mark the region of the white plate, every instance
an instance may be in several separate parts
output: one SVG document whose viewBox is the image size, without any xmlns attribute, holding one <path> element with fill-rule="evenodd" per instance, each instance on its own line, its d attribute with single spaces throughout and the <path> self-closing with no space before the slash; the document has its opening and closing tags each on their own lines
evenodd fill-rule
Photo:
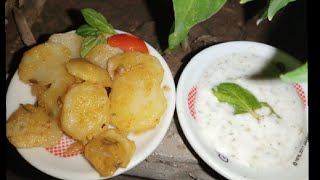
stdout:
<svg viewBox="0 0 320 180">
<path fill-rule="evenodd" d="M 290 165 L 287 169 L 282 169 L 272 168 L 268 170 L 258 170 L 244 166 L 229 159 L 218 153 L 213 147 L 209 148 L 206 141 L 207 139 L 200 135 L 201 128 L 195 119 L 193 104 L 195 100 L 194 96 L 196 96 L 195 89 L 204 71 L 206 71 L 212 62 L 220 58 L 236 54 L 244 56 L 247 55 L 255 55 L 261 58 L 261 60 L 268 61 L 272 59 L 275 55 L 283 61 L 296 66 L 298 62 L 296 59 L 277 49 L 268 45 L 254 42 L 240 41 L 223 43 L 209 47 L 194 56 L 183 71 L 179 80 L 177 88 L 177 98 L 176 105 L 179 122 L 188 141 L 196 152 L 209 166 L 222 175 L 229 179 L 246 180 L 250 179 L 255 180 L 259 180 L 282 179 L 280 180 L 308 179 L 308 150 L 309 150 L 307 138 L 301 143 L 302 145 Z M 308 113 L 307 98 L 308 96 L 307 83 L 299 84 L 306 98 L 305 104 L 306 119 L 305 124 L 307 133 L 308 121 Z M 297 166 L 291 165 L 295 162 Z M 233 69 L 237 67 L 229 67 Z M 202 119 L 196 119 L 200 121 Z"/>
<path fill-rule="evenodd" d="M 167 100 L 167 108 L 162 116 L 159 124 L 155 128 L 140 135 L 134 135 L 130 134 L 128 137 L 136 143 L 136 150 L 130 162 L 126 168 L 119 168 L 112 177 L 125 172 L 136 166 L 150 155 L 158 146 L 164 137 L 169 127 L 172 120 L 175 107 L 175 86 L 172 74 L 166 62 L 160 54 L 150 45 L 146 42 L 150 54 L 156 57 L 160 62 L 164 70 L 164 76 L 162 86 L 166 85 L 170 89 L 163 91 Z M 21 156 L 32 165 L 41 171 L 49 175 L 62 179 L 76 179 L 81 180 L 102 179 L 106 179 L 106 177 L 101 177 L 97 172 L 83 156 L 84 155 L 77 155 L 69 157 L 60 157 L 52 154 L 44 148 L 31 148 L 25 149 L 19 148 L 17 149 Z M 11 80 L 7 93 L 6 102 L 7 119 L 19 106 L 19 104 L 34 103 L 36 98 L 31 95 L 31 87 L 19 80 L 18 73 L 16 72 Z M 70 144 L 71 139 L 65 139 L 64 142 Z M 119 33 L 126 33 L 122 31 L 116 31 Z M 53 149 L 49 150 L 53 152 Z"/>
</svg>

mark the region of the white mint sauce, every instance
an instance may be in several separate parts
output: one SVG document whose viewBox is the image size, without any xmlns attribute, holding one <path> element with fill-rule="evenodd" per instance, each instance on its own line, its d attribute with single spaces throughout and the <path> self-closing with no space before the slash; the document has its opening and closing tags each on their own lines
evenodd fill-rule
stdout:
<svg viewBox="0 0 320 180">
<path fill-rule="evenodd" d="M 276 65 L 270 66 L 270 62 L 262 60 L 256 56 L 231 55 L 231 56 L 212 61 L 212 64 L 208 68 L 197 85 L 198 92 L 195 103 L 196 116 L 199 124 L 203 130 L 201 130 L 201 134 L 206 141 L 212 152 L 217 151 L 226 157 L 231 161 L 237 162 L 248 167 L 263 168 L 278 166 L 286 166 L 292 162 L 306 134 L 304 125 L 305 117 L 304 107 L 293 85 L 282 81 L 278 78 L 255 78 L 255 75 L 260 73 L 267 65 L 271 73 L 279 71 Z M 234 115 L 234 108 L 227 103 L 220 103 L 212 92 L 212 88 L 216 88 L 221 82 L 230 82 L 235 83 L 248 90 L 261 102 L 267 102 L 282 119 L 277 118 L 274 114 L 270 114 L 270 111 L 266 106 L 255 111 L 262 117 L 259 122 L 249 113 Z"/>
</svg>

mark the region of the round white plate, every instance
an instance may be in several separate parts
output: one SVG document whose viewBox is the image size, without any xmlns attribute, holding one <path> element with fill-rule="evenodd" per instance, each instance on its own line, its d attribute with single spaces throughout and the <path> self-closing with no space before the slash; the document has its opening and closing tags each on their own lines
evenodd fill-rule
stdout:
<svg viewBox="0 0 320 180">
<path fill-rule="evenodd" d="M 150 155 L 158 146 L 164 137 L 169 127 L 172 120 L 175 107 L 175 86 L 172 74 L 166 62 L 160 54 L 150 45 L 146 42 L 150 54 L 156 57 L 160 62 L 164 70 L 164 76 L 162 86 L 170 87 L 163 92 L 167 100 L 167 108 L 162 116 L 159 124 L 155 128 L 140 135 L 134 135 L 130 134 L 128 138 L 134 141 L 136 145 L 136 150 L 130 162 L 126 168 L 119 168 L 112 177 L 125 172 L 136 166 Z M 17 149 L 21 156 L 37 169 L 49 175 L 62 179 L 72 179 L 82 180 L 105 179 L 108 177 L 101 177 L 98 173 L 82 155 L 77 155 L 69 157 L 62 157 L 54 155 L 44 148 L 27 148 L 25 149 L 19 148 Z M 19 104 L 34 103 L 36 98 L 31 95 L 31 87 L 19 80 L 18 73 L 16 72 L 11 80 L 7 93 L 6 100 L 6 111 L 7 119 L 19 106 Z M 122 31 L 116 31 L 119 33 L 126 33 Z"/>
<path fill-rule="evenodd" d="M 253 42 L 241 41 L 235 41 L 233 42 L 223 43 L 209 47 L 205 49 L 192 58 L 183 71 L 179 80 L 177 88 L 177 98 L 176 105 L 179 122 L 188 141 L 196 152 L 209 166 L 222 175 L 229 179 L 244 180 L 252 179 L 253 180 L 259 180 L 282 179 L 280 180 L 308 179 L 308 149 L 309 151 L 307 136 L 302 143 L 301 141 L 302 146 L 299 148 L 299 152 L 295 155 L 287 169 L 283 169 L 275 167 L 264 170 L 259 170 L 247 167 L 231 160 L 220 154 L 211 145 L 211 149 L 207 144 L 206 140 L 201 134 L 201 128 L 198 123 L 201 119 L 194 120 L 194 108 L 189 108 L 195 105 L 194 104 L 196 93 L 195 89 L 201 77 L 213 61 L 231 55 L 241 55 L 239 56 L 251 55 L 258 56 L 261 60 L 268 61 L 275 57 L 283 60 L 283 61 L 295 66 L 299 65 L 299 62 L 291 56 L 275 48 L 265 44 Z M 302 83 L 297 85 L 297 86 L 301 92 L 304 92 L 305 102 L 306 121 L 305 122 L 306 132 L 308 132 L 308 107 L 307 98 L 308 96 L 307 83 Z"/>
</svg>

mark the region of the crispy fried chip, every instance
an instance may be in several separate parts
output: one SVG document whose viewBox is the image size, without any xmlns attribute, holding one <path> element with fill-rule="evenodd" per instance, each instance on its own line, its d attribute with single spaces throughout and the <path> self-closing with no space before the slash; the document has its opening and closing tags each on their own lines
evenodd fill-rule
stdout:
<svg viewBox="0 0 320 180">
<path fill-rule="evenodd" d="M 166 108 L 166 99 L 160 86 L 159 82 L 148 70 L 144 69 L 136 68 L 137 69 L 132 69 L 128 72 L 118 77 L 113 80 L 112 89 L 110 95 L 110 110 L 111 116 L 110 123 L 122 131 L 127 132 L 141 133 L 145 131 L 155 127 L 159 123 L 160 119 Z"/>
<path fill-rule="evenodd" d="M 80 57 L 80 48 L 82 43 L 84 39 L 83 37 L 79 35 L 74 32 L 67 32 L 65 33 L 58 33 L 54 34 L 49 37 L 48 42 L 52 42 L 59 43 L 63 45 L 69 49 L 71 53 L 71 58 L 76 58 Z"/>
<path fill-rule="evenodd" d="M 62 97 L 65 93 L 68 87 L 74 83 L 75 78 L 67 72 L 65 65 L 70 59 L 70 50 L 62 45 L 57 43 L 49 42 L 51 43 L 44 43 L 34 47 L 25 53 L 19 66 L 19 76 L 22 81 L 26 83 L 31 84 L 32 88 L 32 93 L 38 97 L 38 102 L 39 106 L 44 107 L 49 114 L 56 118 L 59 116 L 60 109 L 59 104 L 59 97 Z"/>
<path fill-rule="evenodd" d="M 153 56 L 152 55 L 138 52 L 127 52 L 120 54 L 113 57 L 108 61 L 108 71 L 110 75 L 111 78 L 113 79 L 117 76 L 124 74 L 124 73 L 129 71 L 132 69 L 136 68 L 148 70 L 154 77 L 156 79 L 160 82 L 162 82 L 164 71 L 159 61 Z"/>
<path fill-rule="evenodd" d="M 128 139 L 126 135 L 120 131 L 116 129 L 108 129 L 107 131 L 102 133 L 100 136 L 102 136 L 105 138 L 110 139 L 119 143 L 125 149 L 126 153 L 126 155 L 122 157 L 122 162 L 121 167 L 123 168 L 127 167 L 127 166 L 131 159 L 136 149 L 135 142 L 129 139 Z"/>
<path fill-rule="evenodd" d="M 84 151 L 84 147 L 83 143 L 79 142 L 80 141 L 75 141 L 75 142 L 71 144 L 63 154 L 66 155 L 70 155 L 74 154 L 83 153 Z"/>
<path fill-rule="evenodd" d="M 34 47 L 26 52 L 24 54 L 20 64 L 19 65 L 19 71 L 18 71 L 20 79 L 24 82 L 29 84 L 33 83 L 37 83 L 45 86 L 53 83 L 56 81 L 63 81 L 67 82 L 69 81 L 73 81 L 74 79 L 67 71 L 65 67 L 65 63 L 69 61 L 70 57 L 70 50 L 62 45 L 57 43 L 51 43 L 44 43 Z"/>
<path fill-rule="evenodd" d="M 117 130 L 113 129 L 110 129 L 100 134 L 96 137 L 87 143 L 85 147 L 85 156 L 92 164 L 102 176 L 110 176 L 114 174 L 116 170 L 120 167 L 126 167 L 130 160 L 135 150 L 135 143 L 127 138 L 126 136 L 122 134 Z"/>
<path fill-rule="evenodd" d="M 110 58 L 114 56 L 123 52 L 120 48 L 113 47 L 105 43 L 95 46 L 92 50 L 91 49 L 85 57 L 87 60 L 96 65 L 97 65 L 102 68 L 105 69 L 107 68 L 107 63 Z"/>
<path fill-rule="evenodd" d="M 39 147 L 50 147 L 58 144 L 62 136 L 62 132 L 58 126 L 56 120 L 49 117 L 46 113 L 43 108 L 34 106 L 29 104 L 25 105 L 21 105 L 10 117 L 6 124 L 7 136 L 10 142 L 16 147 L 20 148 Z"/>
<path fill-rule="evenodd" d="M 86 141 L 91 139 L 92 137 L 101 132 L 108 127 L 109 123 L 109 112 L 110 104 L 107 92 L 103 86 L 98 84 L 94 84 L 89 82 L 85 82 L 80 84 L 74 85 L 66 94 L 63 102 L 64 104 L 62 109 L 61 120 L 61 125 L 63 130 L 69 135 L 75 139 L 81 141 Z"/>
<path fill-rule="evenodd" d="M 64 96 L 67 91 L 67 90 L 71 84 L 71 82 L 56 81 L 54 84 L 50 85 L 50 87 L 40 95 L 38 97 L 37 104 L 41 107 L 45 108 L 47 112 L 50 116 L 59 118 L 60 116 L 61 111 L 62 107 L 62 101 Z"/>
<path fill-rule="evenodd" d="M 68 72 L 74 76 L 89 82 L 96 83 L 103 85 L 105 87 L 111 87 L 111 80 L 107 71 L 104 69 L 85 60 L 85 59 L 80 58 L 78 59 L 73 59 L 66 64 L 66 69 L 67 67 Z"/>
</svg>

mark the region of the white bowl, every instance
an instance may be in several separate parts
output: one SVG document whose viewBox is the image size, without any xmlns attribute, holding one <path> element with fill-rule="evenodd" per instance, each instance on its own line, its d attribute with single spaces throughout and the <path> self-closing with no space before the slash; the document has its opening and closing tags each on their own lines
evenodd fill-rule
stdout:
<svg viewBox="0 0 320 180">
<path fill-rule="evenodd" d="M 246 180 L 250 179 L 255 180 L 259 180 L 282 179 L 280 180 L 308 179 L 308 152 L 309 148 L 307 138 L 302 140 L 300 147 L 286 169 L 274 167 L 268 169 L 258 170 L 242 164 L 229 157 L 226 157 L 216 151 L 216 148 L 212 146 L 208 146 L 208 140 L 202 136 L 201 131 L 203 131 L 199 124 L 200 119 L 195 120 L 195 104 L 197 93 L 196 94 L 197 85 L 204 73 L 213 61 L 230 55 L 241 56 L 245 56 L 254 55 L 263 61 L 271 61 L 275 55 L 276 56 L 292 66 L 296 66 L 300 63 L 291 56 L 275 48 L 265 44 L 253 42 L 239 41 L 223 43 L 206 48 L 192 58 L 183 71 L 179 80 L 177 88 L 177 96 L 176 107 L 180 125 L 188 141 L 197 154 L 213 169 L 222 175 L 229 179 Z M 300 91 L 300 99 L 304 93 L 305 101 L 300 103 L 305 103 L 305 112 L 306 116 L 304 124 L 306 129 L 305 133 L 307 134 L 308 120 L 307 83 L 302 83 L 300 84 L 296 84 L 296 89 Z M 237 67 L 229 67 L 233 69 Z"/>
<path fill-rule="evenodd" d="M 79 154 L 68 157 L 61 157 L 61 151 L 65 150 L 64 144 L 67 146 L 71 144 L 73 140 L 66 137 L 64 138 L 57 149 L 52 148 L 48 150 L 44 148 L 25 148 L 27 149 L 19 148 L 17 149 L 21 156 L 33 166 L 46 174 L 62 179 L 79 179 L 77 180 L 105 179 L 111 177 L 101 177 L 98 173 L 83 156 Z M 167 108 L 161 118 L 160 122 L 155 128 L 140 135 L 135 135 L 131 134 L 127 137 L 135 142 L 136 146 L 136 150 L 130 162 L 126 168 L 119 168 L 112 177 L 116 176 L 125 172 L 136 166 L 150 155 L 158 146 L 164 137 L 169 127 L 172 120 L 175 107 L 175 86 L 172 74 L 166 62 L 160 54 L 150 45 L 146 42 L 150 54 L 156 57 L 160 62 L 164 70 L 164 76 L 162 86 L 166 85 L 169 89 L 164 91 L 167 102 Z M 31 103 L 32 105 L 35 101 L 35 97 L 31 95 L 31 87 L 19 80 L 18 73 L 16 72 L 11 80 L 7 93 L 6 100 L 6 108 L 7 120 L 13 112 L 19 107 L 19 104 Z M 119 33 L 126 33 L 122 31 L 116 31 Z"/>
</svg>

